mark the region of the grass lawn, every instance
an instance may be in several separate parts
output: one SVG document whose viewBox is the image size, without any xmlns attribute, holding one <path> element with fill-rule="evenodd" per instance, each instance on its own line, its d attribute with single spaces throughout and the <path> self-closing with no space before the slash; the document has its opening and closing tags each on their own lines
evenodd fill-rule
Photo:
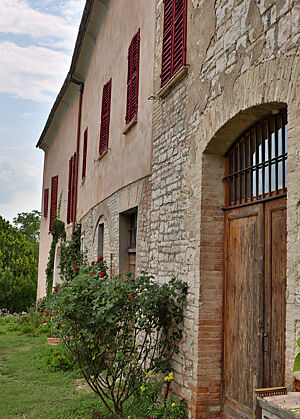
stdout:
<svg viewBox="0 0 300 419">
<path fill-rule="evenodd" d="M 75 372 L 49 371 L 41 363 L 43 349 L 48 345 L 45 335 L 34 337 L 5 332 L 1 326 L 0 331 L 0 419 L 27 418 L 38 418 L 49 419 L 93 418 L 95 410 L 100 410 L 98 397 L 85 389 L 76 389 L 79 377 Z"/>
</svg>

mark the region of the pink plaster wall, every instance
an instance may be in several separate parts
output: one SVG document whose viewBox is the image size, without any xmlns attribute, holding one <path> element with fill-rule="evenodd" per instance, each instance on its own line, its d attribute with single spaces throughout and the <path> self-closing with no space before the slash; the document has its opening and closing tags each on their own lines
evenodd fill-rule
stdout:
<svg viewBox="0 0 300 419">
<path fill-rule="evenodd" d="M 51 177 L 58 175 L 58 202 L 61 195 L 61 200 L 60 219 L 66 222 L 67 212 L 68 176 L 68 171 L 69 159 L 76 150 L 76 142 L 77 122 L 79 94 L 68 110 L 55 138 L 45 154 L 44 163 L 44 169 L 41 214 L 40 246 L 39 259 L 38 284 L 37 298 L 42 298 L 45 294 L 46 277 L 45 273 L 52 237 L 49 233 L 50 205 L 51 199 Z M 43 215 L 44 203 L 44 190 L 49 187 L 48 215 L 46 219 Z"/>
<path fill-rule="evenodd" d="M 154 36 L 155 24 L 155 0 L 112 0 L 104 22 L 99 33 L 86 76 L 83 95 L 79 163 L 77 217 L 77 221 L 97 204 L 121 188 L 151 173 L 152 127 L 153 102 L 147 99 L 153 94 Z M 49 224 L 51 189 L 51 177 L 58 174 L 58 197 L 62 195 L 60 219 L 66 223 L 67 209 L 68 177 L 68 160 L 76 150 L 77 124 L 79 95 L 70 107 L 65 116 L 56 136 L 45 155 L 43 189 L 49 188 L 49 204 L 47 220 L 42 216 L 41 229 L 38 292 L 38 298 L 44 297 L 46 279 L 45 272 L 52 237 L 48 234 Z M 139 80 L 138 121 L 126 135 L 122 134 L 125 124 L 127 84 L 127 57 L 130 41 L 140 28 L 140 57 Z M 103 85 L 112 77 L 111 114 L 110 120 L 109 147 L 108 153 L 98 160 L 102 95 Z M 82 163 L 83 133 L 88 127 L 88 138 L 86 176 L 85 181 L 81 182 Z"/>
<path fill-rule="evenodd" d="M 78 220 L 87 213 L 89 209 L 124 186 L 149 174 L 151 170 L 152 122 L 152 113 L 153 103 L 147 99 L 153 94 L 154 31 L 155 25 L 155 2 L 147 0 L 112 0 L 111 5 L 98 37 L 86 78 L 83 96 L 83 105 L 79 170 L 79 179 Z M 121 134 L 125 125 L 125 117 L 127 86 L 127 60 L 128 48 L 132 38 L 140 27 L 140 60 L 139 83 L 138 122 L 126 135 Z M 112 77 L 111 111 L 108 153 L 98 161 L 102 93 L 103 85 Z M 87 166 L 85 183 L 81 183 L 83 133 L 88 126 L 88 135 Z"/>
</svg>

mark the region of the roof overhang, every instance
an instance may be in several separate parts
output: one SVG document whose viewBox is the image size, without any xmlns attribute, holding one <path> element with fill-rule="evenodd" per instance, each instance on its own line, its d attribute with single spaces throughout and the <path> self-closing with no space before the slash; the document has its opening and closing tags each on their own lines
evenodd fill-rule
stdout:
<svg viewBox="0 0 300 419">
<path fill-rule="evenodd" d="M 83 86 L 88 69 L 89 64 L 95 45 L 98 34 L 101 28 L 111 1 L 112 0 L 87 0 L 80 25 L 73 55 L 69 72 L 57 97 L 51 110 L 44 128 L 36 146 L 37 147 L 46 151 L 49 147 L 54 139 L 68 109 L 77 96 L 80 86 Z"/>
</svg>

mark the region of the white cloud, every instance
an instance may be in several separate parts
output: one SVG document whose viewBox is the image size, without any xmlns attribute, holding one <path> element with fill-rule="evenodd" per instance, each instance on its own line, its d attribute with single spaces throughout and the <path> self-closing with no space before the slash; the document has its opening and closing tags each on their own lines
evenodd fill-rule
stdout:
<svg viewBox="0 0 300 419">
<path fill-rule="evenodd" d="M 6 34 L 6 40 L 0 43 L 0 92 L 11 94 L 17 97 L 28 99 L 38 102 L 51 102 L 58 93 L 69 68 L 72 54 L 78 30 L 78 26 L 84 5 L 86 0 L 0 0 L 0 32 Z M 12 41 L 11 35 L 25 35 L 26 43 L 21 46 Z M 44 12 L 49 10 L 49 14 Z"/>
<path fill-rule="evenodd" d="M 35 114 L 31 112 L 26 112 L 24 113 L 23 113 L 20 115 L 22 119 L 23 118 L 29 118 L 33 116 Z"/>
<path fill-rule="evenodd" d="M 11 42 L 6 41 L 0 43 L 0 92 L 4 92 L 19 97 L 39 102 L 53 101 L 53 97 L 57 94 L 68 71 L 70 62 L 70 56 L 62 52 L 56 51 L 46 48 L 34 46 L 25 47 L 20 47 Z"/>
<path fill-rule="evenodd" d="M 0 156 L 0 176 L 1 180 L 0 193 L 0 215 L 11 221 L 15 217 L 18 212 L 29 211 L 33 209 L 40 209 L 41 203 L 41 198 L 40 194 L 42 174 L 42 169 L 36 167 L 23 162 L 17 162 L 5 157 Z"/>
<path fill-rule="evenodd" d="M 2 33 L 13 34 L 25 34 L 30 36 L 38 43 L 43 42 L 46 40 L 50 41 L 55 45 L 54 41 L 60 39 L 60 45 L 69 50 L 73 49 L 78 27 L 77 26 L 73 19 L 67 19 L 70 15 L 70 13 L 60 16 L 42 12 L 31 8 L 26 0 L 1 0 L 0 7 L 0 30 Z M 74 7 L 74 3 L 78 6 L 78 1 L 71 0 L 64 5 L 63 11 L 68 9 L 68 5 Z M 72 12 L 71 15 L 75 16 Z"/>
</svg>

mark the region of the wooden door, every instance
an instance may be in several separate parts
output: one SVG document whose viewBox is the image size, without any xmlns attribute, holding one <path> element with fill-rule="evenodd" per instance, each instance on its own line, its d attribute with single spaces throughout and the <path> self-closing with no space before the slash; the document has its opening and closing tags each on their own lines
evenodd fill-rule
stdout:
<svg viewBox="0 0 300 419">
<path fill-rule="evenodd" d="M 286 225 L 285 202 L 283 198 L 269 202 L 228 210 L 225 217 L 225 278 L 224 301 L 224 371 L 223 375 L 224 391 L 224 418 L 253 418 L 253 412 L 256 408 L 256 399 L 252 389 L 268 386 L 283 385 L 284 379 L 284 358 L 285 294 L 286 246 Z"/>
<path fill-rule="evenodd" d="M 286 313 L 286 210 L 286 198 L 270 201 L 265 204 L 265 326 L 264 349 L 264 387 L 284 386 L 285 382 L 285 335 Z"/>
</svg>

